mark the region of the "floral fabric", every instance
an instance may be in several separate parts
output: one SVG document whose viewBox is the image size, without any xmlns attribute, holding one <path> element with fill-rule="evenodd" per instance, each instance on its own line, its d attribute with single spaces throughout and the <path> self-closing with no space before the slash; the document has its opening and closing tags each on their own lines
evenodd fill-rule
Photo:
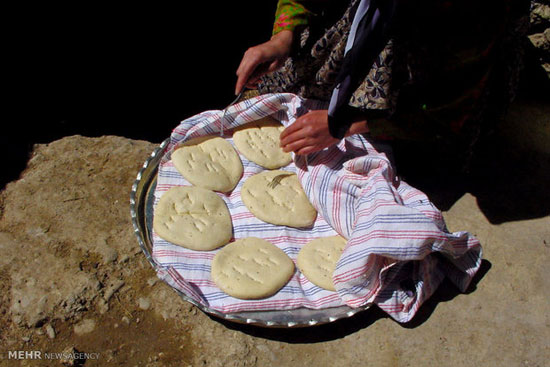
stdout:
<svg viewBox="0 0 550 367">
<path fill-rule="evenodd" d="M 349 105 L 365 113 L 373 136 L 420 141 L 444 138 L 467 145 L 476 140 L 481 130 L 491 129 L 490 124 L 502 114 L 514 93 L 521 65 L 520 56 L 523 52 L 521 24 L 525 23 L 527 11 L 523 7 L 509 8 L 507 0 L 495 5 L 471 0 L 452 1 L 430 0 L 425 3 L 415 3 L 399 13 L 391 39 L 377 57 L 366 77 L 351 97 Z M 336 78 L 343 60 L 346 43 L 358 0 L 324 2 L 323 6 L 337 3 L 344 4 L 332 23 L 323 22 L 317 11 L 309 13 L 308 27 L 295 33 L 300 40 L 299 46 L 281 69 L 263 77 L 258 87 L 260 93 L 290 92 L 304 97 L 328 101 L 336 84 Z M 332 11 L 325 11 L 324 16 L 336 14 Z"/>
</svg>

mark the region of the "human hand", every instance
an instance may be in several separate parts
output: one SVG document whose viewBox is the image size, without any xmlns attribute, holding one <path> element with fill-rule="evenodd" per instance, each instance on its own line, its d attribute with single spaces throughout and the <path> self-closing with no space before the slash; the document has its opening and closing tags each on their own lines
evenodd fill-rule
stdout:
<svg viewBox="0 0 550 367">
<path fill-rule="evenodd" d="M 269 41 L 250 48 L 245 52 L 236 73 L 238 78 L 236 83 L 235 90 L 236 95 L 246 86 L 251 87 L 255 86 L 262 75 L 272 72 L 280 68 L 284 63 L 290 53 L 293 40 L 293 32 L 288 30 L 283 30 L 272 37 Z"/>
<path fill-rule="evenodd" d="M 328 124 L 328 110 L 313 110 L 301 116 L 291 125 L 284 130 L 280 136 L 280 144 L 284 152 L 295 152 L 295 154 L 302 155 L 316 152 L 335 144 L 341 140 L 335 138 L 330 134 Z M 369 132 L 367 121 L 363 118 L 354 119 L 348 131 L 345 136 Z"/>
<path fill-rule="evenodd" d="M 339 139 L 333 138 L 330 134 L 328 126 L 328 110 L 313 110 L 301 116 L 291 125 L 284 130 L 280 136 L 280 144 L 284 152 L 294 152 L 300 155 L 316 152 L 339 142 Z"/>
</svg>

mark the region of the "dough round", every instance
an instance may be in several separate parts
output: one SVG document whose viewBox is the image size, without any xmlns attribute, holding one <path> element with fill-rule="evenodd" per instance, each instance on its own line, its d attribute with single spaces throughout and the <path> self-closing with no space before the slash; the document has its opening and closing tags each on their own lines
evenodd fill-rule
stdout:
<svg viewBox="0 0 550 367">
<path fill-rule="evenodd" d="M 249 160 L 267 169 L 276 169 L 288 165 L 292 160 L 291 154 L 283 151 L 280 146 L 280 133 L 284 130 L 284 126 L 269 116 L 264 118 L 244 125 L 236 129 L 233 135 L 234 142 L 237 149 Z"/>
<path fill-rule="evenodd" d="M 224 292 L 233 297 L 243 299 L 258 299 L 268 297 L 276 293 L 287 283 L 294 273 L 294 263 L 281 249 L 267 241 L 256 237 L 248 237 L 232 242 L 220 250 L 215 256 L 212 262 L 211 275 L 214 282 Z"/>
<path fill-rule="evenodd" d="M 212 250 L 228 243 L 232 236 L 232 224 L 229 211 L 224 201 L 215 192 L 198 187 L 186 186 L 172 187 L 162 195 L 154 211 L 153 228 L 160 237 L 174 244 L 194 250 L 203 251 Z"/>
<path fill-rule="evenodd" d="M 327 290 L 335 291 L 333 280 L 333 275 L 337 263 L 347 243 L 346 239 L 340 236 L 332 236 L 330 237 L 318 238 L 307 243 L 299 252 L 297 258 L 297 264 L 299 269 L 306 278 L 316 285 Z"/>
<path fill-rule="evenodd" d="M 291 172 L 279 170 L 273 171 L 264 171 L 248 178 L 244 183 L 241 190 L 241 196 L 243 201 L 246 206 L 258 219 L 273 224 L 299 228 L 311 226 L 315 221 L 317 214 L 316 210 L 309 201 L 299 182 L 297 175 Z M 275 177 L 281 175 L 282 180 L 274 187 L 268 187 Z"/>
<path fill-rule="evenodd" d="M 208 136 L 189 140 L 178 147 L 172 154 L 171 158 L 175 167 L 182 175 L 186 179 L 193 185 L 216 191 L 227 192 L 234 189 L 243 173 L 243 165 L 237 153 L 231 144 L 221 137 Z"/>
</svg>

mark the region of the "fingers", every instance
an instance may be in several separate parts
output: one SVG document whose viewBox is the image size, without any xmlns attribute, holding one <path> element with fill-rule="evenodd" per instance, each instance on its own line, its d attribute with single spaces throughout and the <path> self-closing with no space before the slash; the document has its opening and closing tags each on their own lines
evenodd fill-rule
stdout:
<svg viewBox="0 0 550 367">
<path fill-rule="evenodd" d="M 299 119 L 283 131 L 280 136 L 281 146 L 284 152 L 294 152 L 297 154 L 305 154 L 320 150 L 324 148 L 324 143 L 310 123 L 308 125 L 308 119 Z"/>
<path fill-rule="evenodd" d="M 251 77 L 253 73 L 257 67 L 261 62 L 261 56 L 258 52 L 253 50 L 255 48 L 250 48 L 252 49 L 247 50 L 244 55 L 238 68 L 236 73 L 238 78 L 236 83 L 235 90 L 235 94 L 239 94 L 247 82 L 253 83 L 254 81 Z"/>
<path fill-rule="evenodd" d="M 237 78 L 235 89 L 235 94 L 239 94 L 245 85 L 251 86 L 255 86 L 261 76 L 270 71 L 273 65 L 277 65 L 279 61 L 273 60 L 275 56 L 274 52 L 271 48 L 268 43 L 266 43 L 250 48 L 246 51 L 236 72 Z"/>
<path fill-rule="evenodd" d="M 244 54 L 236 73 L 238 78 L 235 87 L 235 94 L 239 93 L 246 84 L 255 85 L 260 77 L 266 73 L 274 71 L 282 65 L 288 56 L 292 45 L 293 35 L 292 31 L 284 30 L 273 36 L 271 40 L 248 49 Z"/>
<path fill-rule="evenodd" d="M 299 118 L 291 125 L 285 129 L 283 131 L 280 136 L 280 145 L 283 151 L 287 152 L 294 151 L 296 149 L 305 145 L 305 140 L 311 136 L 311 132 L 308 126 L 304 121 L 305 120 Z"/>
<path fill-rule="evenodd" d="M 324 147 L 320 147 L 309 139 L 305 138 L 304 139 L 300 139 L 288 144 L 283 149 L 284 152 L 293 152 L 296 154 L 308 154 L 322 149 Z"/>
<path fill-rule="evenodd" d="M 319 151 L 325 148 L 337 143 L 339 140 L 332 137 L 329 132 L 328 127 L 328 117 L 326 109 L 311 111 L 300 117 L 291 125 L 284 130 L 280 135 L 281 147 L 285 152 L 294 152 L 297 154 L 307 154 Z"/>
<path fill-rule="evenodd" d="M 303 120 L 297 119 L 294 123 L 284 129 L 282 133 L 280 135 L 280 145 L 283 146 L 291 142 L 292 140 L 293 139 L 288 137 L 290 136 L 303 128 L 304 126 Z"/>
</svg>

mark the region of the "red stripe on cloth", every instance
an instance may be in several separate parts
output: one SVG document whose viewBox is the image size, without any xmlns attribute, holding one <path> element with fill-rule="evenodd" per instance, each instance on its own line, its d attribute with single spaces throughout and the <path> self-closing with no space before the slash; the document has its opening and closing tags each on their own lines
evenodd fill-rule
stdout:
<svg viewBox="0 0 550 367">
<path fill-rule="evenodd" d="M 239 312 L 245 310 L 266 310 L 275 309 L 304 307 L 313 308 L 319 308 L 324 305 L 332 303 L 339 300 L 338 294 L 331 294 L 314 301 L 308 300 L 304 298 L 281 300 L 248 301 L 232 305 L 223 306 L 219 310 L 225 313 Z"/>
<path fill-rule="evenodd" d="M 189 285 L 180 275 L 179 273 L 172 268 L 169 268 L 167 271 L 168 273 L 176 284 L 180 287 L 180 290 L 187 294 L 189 296 L 198 301 L 202 303 L 204 302 L 201 295 L 196 292 L 194 288 Z"/>
</svg>

